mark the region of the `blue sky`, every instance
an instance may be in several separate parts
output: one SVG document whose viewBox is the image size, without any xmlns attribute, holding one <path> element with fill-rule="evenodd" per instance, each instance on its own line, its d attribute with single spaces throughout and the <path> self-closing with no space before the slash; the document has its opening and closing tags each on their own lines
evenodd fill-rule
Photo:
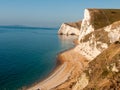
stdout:
<svg viewBox="0 0 120 90">
<path fill-rule="evenodd" d="M 83 13 L 85 8 L 120 8 L 120 0 L 0 0 L 0 25 L 24 25 L 31 26 L 48 27 L 58 27 L 64 22 L 71 22 L 81 20 L 83 17 Z"/>
</svg>

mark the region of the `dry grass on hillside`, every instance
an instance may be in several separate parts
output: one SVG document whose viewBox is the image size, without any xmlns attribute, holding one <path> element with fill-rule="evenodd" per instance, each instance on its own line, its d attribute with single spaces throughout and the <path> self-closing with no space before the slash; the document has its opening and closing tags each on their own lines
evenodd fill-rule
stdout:
<svg viewBox="0 0 120 90">
<path fill-rule="evenodd" d="M 89 9 L 91 17 L 92 17 L 91 20 L 91 22 L 95 29 L 98 29 L 106 26 L 111 24 L 116 21 L 119 21 L 120 19 L 120 9 Z"/>
<path fill-rule="evenodd" d="M 77 22 L 65 23 L 66 24 L 72 27 L 76 28 L 80 30 L 82 21 L 79 21 Z"/>
<path fill-rule="evenodd" d="M 91 62 L 89 63 L 89 67 L 87 71 L 86 71 L 89 77 L 89 82 L 88 86 L 83 90 L 119 90 L 120 88 L 120 60 L 119 62 L 120 58 L 120 42 L 118 41 L 116 42 L 115 43 L 115 44 L 110 45 L 110 47 L 102 53 L 96 58 Z"/>
</svg>

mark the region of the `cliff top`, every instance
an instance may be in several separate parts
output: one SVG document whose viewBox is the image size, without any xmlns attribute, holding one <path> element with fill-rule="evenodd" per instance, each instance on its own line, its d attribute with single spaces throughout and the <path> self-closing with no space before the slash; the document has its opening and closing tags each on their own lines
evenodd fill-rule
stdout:
<svg viewBox="0 0 120 90">
<path fill-rule="evenodd" d="M 65 23 L 66 24 L 72 27 L 76 28 L 80 30 L 82 21 L 79 21 L 77 22 Z"/>
<path fill-rule="evenodd" d="M 90 22 L 91 22 L 95 29 L 98 29 L 109 25 L 116 21 L 119 21 L 120 19 L 120 9 L 86 9 L 89 11 L 91 18 Z"/>
</svg>

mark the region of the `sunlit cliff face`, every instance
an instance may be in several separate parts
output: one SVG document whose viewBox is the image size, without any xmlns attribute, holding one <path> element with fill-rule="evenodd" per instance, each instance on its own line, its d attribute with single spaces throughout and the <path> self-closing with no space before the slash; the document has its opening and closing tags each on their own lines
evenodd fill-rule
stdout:
<svg viewBox="0 0 120 90">
<path fill-rule="evenodd" d="M 91 18 L 90 13 L 88 9 L 85 9 L 84 14 L 84 18 L 82 22 L 81 27 L 79 38 L 79 40 L 80 42 L 82 38 L 86 35 L 93 31 L 94 31 L 94 29 L 91 23 Z"/>
<path fill-rule="evenodd" d="M 93 25 L 95 24 L 91 24 L 94 22 L 94 19 L 92 19 L 92 15 L 90 10 L 89 9 L 85 9 L 84 16 L 84 18 L 82 22 L 80 33 L 78 41 L 79 41 L 79 45 L 77 46 L 76 46 L 75 50 L 77 51 L 84 56 L 89 60 L 92 60 L 97 56 L 104 50 L 107 49 L 110 43 L 114 43 L 115 41 L 119 41 L 120 39 L 120 21 L 117 21 L 109 25 L 96 30 L 92 27 L 94 27 Z"/>
<path fill-rule="evenodd" d="M 85 9 L 84 14 L 84 20 L 88 21 L 87 24 L 90 25 L 90 22 L 89 22 L 91 18 L 90 13 L 88 9 Z"/>
</svg>

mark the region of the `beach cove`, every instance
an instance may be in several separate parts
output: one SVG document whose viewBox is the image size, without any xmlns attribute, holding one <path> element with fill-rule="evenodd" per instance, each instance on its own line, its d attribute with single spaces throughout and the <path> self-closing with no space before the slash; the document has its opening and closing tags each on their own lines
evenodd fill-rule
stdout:
<svg viewBox="0 0 120 90">
<path fill-rule="evenodd" d="M 77 52 L 75 49 L 76 48 L 71 48 L 73 49 L 66 50 L 63 52 L 58 54 L 58 55 L 57 59 L 60 64 L 53 72 L 49 77 L 44 80 L 28 88 L 27 90 L 60 90 L 64 89 L 63 90 L 67 88 L 69 90 L 70 88 L 71 90 L 73 86 L 80 76 L 83 71 L 87 65 L 88 64 L 88 60 Z M 76 90 L 74 86 L 73 90 L 75 89 Z M 64 37 L 66 37 L 65 35 Z"/>
</svg>

